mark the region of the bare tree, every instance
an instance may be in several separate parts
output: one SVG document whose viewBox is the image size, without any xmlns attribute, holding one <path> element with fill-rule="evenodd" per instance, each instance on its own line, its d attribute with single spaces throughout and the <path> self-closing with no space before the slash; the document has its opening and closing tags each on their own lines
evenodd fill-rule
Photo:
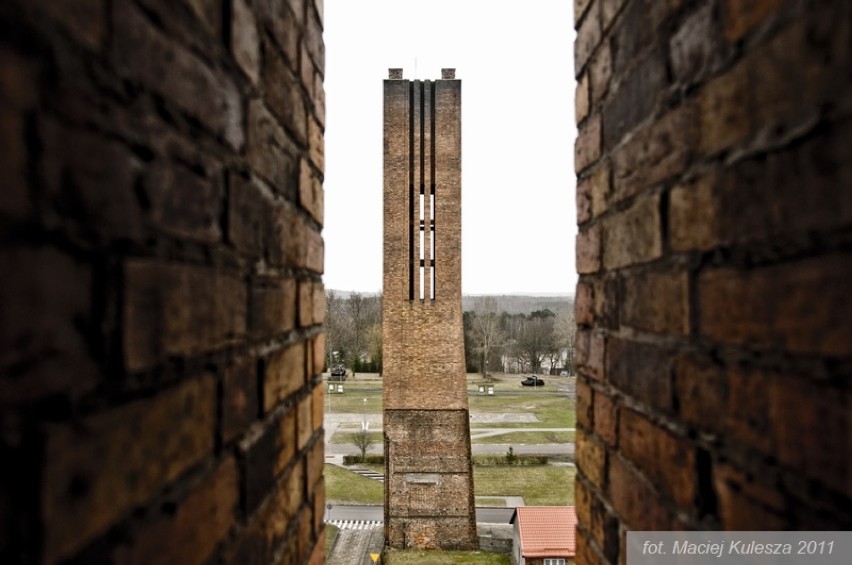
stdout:
<svg viewBox="0 0 852 565">
<path fill-rule="evenodd" d="M 574 374 L 576 370 L 575 365 L 575 351 L 577 328 L 574 313 L 574 308 L 572 304 L 560 310 L 556 317 L 554 324 L 554 328 L 555 340 L 559 347 L 565 349 L 565 366 L 570 374 Z"/>
<path fill-rule="evenodd" d="M 378 441 L 375 435 L 368 430 L 363 429 L 350 434 L 350 442 L 358 448 L 360 452 L 360 461 L 363 463 L 366 457 L 367 451 L 374 445 L 378 444 Z"/>
<path fill-rule="evenodd" d="M 501 319 L 498 301 L 492 297 L 478 298 L 474 308 L 474 315 L 472 320 L 471 335 L 473 350 L 480 357 L 480 371 L 482 375 L 488 374 L 488 360 L 491 352 L 502 345 L 505 337 L 501 327 Z"/>
<path fill-rule="evenodd" d="M 553 336 L 554 314 L 548 310 L 532 312 L 529 318 L 525 319 L 521 325 L 518 340 L 518 353 L 525 363 L 528 363 L 532 372 L 537 373 L 541 371 L 542 362 L 553 348 Z"/>
<path fill-rule="evenodd" d="M 326 294 L 327 307 L 325 325 L 325 343 L 327 359 L 327 364 L 330 368 L 336 360 L 334 359 L 335 352 L 341 352 L 345 347 L 348 319 L 345 310 L 345 304 L 343 299 L 331 289 Z"/>
<path fill-rule="evenodd" d="M 349 350 L 350 364 L 354 365 L 355 361 L 363 354 L 367 352 L 368 334 L 371 327 L 381 323 L 381 301 L 379 296 L 366 296 L 354 291 L 346 302 L 346 306 L 351 334 L 351 338 Z"/>
</svg>

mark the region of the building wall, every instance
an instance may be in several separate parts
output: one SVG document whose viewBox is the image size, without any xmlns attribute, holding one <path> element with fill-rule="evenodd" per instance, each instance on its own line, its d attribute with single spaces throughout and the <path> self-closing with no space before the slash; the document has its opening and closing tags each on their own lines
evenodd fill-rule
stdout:
<svg viewBox="0 0 852 565">
<path fill-rule="evenodd" d="M 0 6 L 0 245 L 0 563 L 322 563 L 323 557 L 322 333 L 324 315 L 322 218 L 323 134 L 324 124 L 322 2 L 306 0 L 7 0 Z"/>
<path fill-rule="evenodd" d="M 579 563 L 623 563 L 626 530 L 683 529 L 849 529 L 850 523 L 849 427 L 852 302 L 847 291 L 852 268 L 849 252 L 852 218 L 852 166 L 849 158 L 852 49 L 852 7 L 848 2 L 625 0 L 575 0 L 578 139 L 575 148 L 578 211 L 576 317 L 578 322 L 577 493 Z"/>
<path fill-rule="evenodd" d="M 385 458 L 385 540 L 391 547 L 446 548 L 472 548 L 477 546 L 466 378 L 462 328 L 461 276 L 461 85 L 459 80 L 409 81 L 397 76 L 384 82 L 384 230 L 383 363 Z M 424 289 L 420 290 L 420 193 L 424 195 Z M 429 275 L 431 259 L 429 224 L 435 219 L 434 299 Z M 434 193 L 434 212 L 429 196 Z"/>
</svg>

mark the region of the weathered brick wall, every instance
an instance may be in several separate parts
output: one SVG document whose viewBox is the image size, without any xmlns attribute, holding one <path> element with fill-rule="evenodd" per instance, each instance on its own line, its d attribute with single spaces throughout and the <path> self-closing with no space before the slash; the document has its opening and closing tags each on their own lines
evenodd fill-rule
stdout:
<svg viewBox="0 0 852 565">
<path fill-rule="evenodd" d="M 846 529 L 850 527 L 850 381 L 852 301 L 847 296 L 852 267 L 849 249 L 852 221 L 852 103 L 852 6 L 847 2 L 806 2 L 794 0 L 575 0 L 578 140 L 575 153 L 578 217 L 576 318 L 581 327 L 578 336 L 578 563 L 624 562 L 624 532 L 630 529 Z"/>
<path fill-rule="evenodd" d="M 471 549 L 477 546 L 467 390 L 464 356 L 461 287 L 461 83 L 446 69 L 442 74 L 446 80 L 408 81 L 392 70 L 391 79 L 384 82 L 384 245 L 383 306 L 384 380 L 385 524 L 385 541 L 390 547 L 445 548 Z M 420 192 L 424 193 L 424 286 L 421 300 L 419 266 L 421 253 L 419 233 L 410 238 L 411 228 L 420 229 Z M 434 300 L 430 288 L 429 266 L 431 255 L 429 229 L 430 220 L 435 219 L 435 267 Z M 428 194 L 435 193 L 433 213 Z"/>
<path fill-rule="evenodd" d="M 0 274 L 0 563 L 321 563 L 323 503 L 322 386 L 324 295 L 322 283 L 324 61 L 321 0 L 7 0 L 0 7 Z"/>
</svg>

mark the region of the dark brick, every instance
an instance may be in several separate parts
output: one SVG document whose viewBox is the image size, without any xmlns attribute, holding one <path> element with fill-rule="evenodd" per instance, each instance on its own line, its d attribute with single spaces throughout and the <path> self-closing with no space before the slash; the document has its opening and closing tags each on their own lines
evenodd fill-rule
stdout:
<svg viewBox="0 0 852 565">
<path fill-rule="evenodd" d="M 158 162 L 148 167 L 144 179 L 145 191 L 150 208 L 151 219 L 157 229 L 175 236 L 210 243 L 218 241 L 221 237 L 221 228 L 219 223 L 222 212 L 223 191 L 219 174 L 209 178 L 205 178 L 182 167 L 162 162 Z"/>
<path fill-rule="evenodd" d="M 762 23 L 782 4 L 782 0 L 724 0 L 723 5 L 723 16 L 725 38 L 732 42 L 740 39 L 753 28 Z"/>
<path fill-rule="evenodd" d="M 632 206 L 619 213 L 606 218 L 603 225 L 603 267 L 609 270 L 651 261 L 663 255 L 662 229 L 659 196 L 654 195 L 637 199 Z"/>
<path fill-rule="evenodd" d="M 128 261 L 125 266 L 125 299 L 123 315 L 123 329 L 125 366 L 131 371 L 149 367 L 171 356 L 196 355 L 226 345 L 246 334 L 247 303 L 245 283 L 234 274 L 203 267 L 141 259 Z"/>
<path fill-rule="evenodd" d="M 246 0 L 233 0 L 231 12 L 231 47 L 232 55 L 243 71 L 253 84 L 258 84 L 260 77 L 260 38 L 254 13 Z"/>
<path fill-rule="evenodd" d="M 205 377 L 190 381 L 155 397 L 120 406 L 71 424 L 53 424 L 46 427 L 45 466 L 42 487 L 42 504 L 45 532 L 44 549 L 45 561 L 53 562 L 67 556 L 97 535 L 103 533 L 113 521 L 147 500 L 179 476 L 206 454 L 212 453 L 215 415 L 215 388 L 211 378 Z"/>
<path fill-rule="evenodd" d="M 128 148 L 118 143 L 82 131 L 69 129 L 50 119 L 45 119 L 39 123 L 39 135 L 43 148 L 38 173 L 44 185 L 42 196 L 53 213 L 47 216 L 49 223 L 64 225 L 69 229 L 105 239 L 116 237 L 137 239 L 142 233 L 142 214 L 140 205 L 133 188 L 142 166 Z"/>
<path fill-rule="evenodd" d="M 251 289 L 250 323 L 250 335 L 256 339 L 268 339 L 293 329 L 296 324 L 296 311 L 297 285 L 294 279 L 278 279 L 271 281 L 262 281 Z"/>
<path fill-rule="evenodd" d="M 652 406 L 666 410 L 671 410 L 672 387 L 670 369 L 671 360 L 669 352 L 662 346 L 610 337 L 607 344 L 608 362 L 607 360 L 608 375 L 612 382 L 621 390 Z"/>
<path fill-rule="evenodd" d="M 228 203 L 228 240 L 240 252 L 255 257 L 261 256 L 269 243 L 272 217 L 270 210 L 272 197 L 257 181 L 246 179 L 232 172 L 229 176 Z"/>
<path fill-rule="evenodd" d="M 623 461 L 622 457 L 611 457 L 609 471 L 609 498 L 623 525 L 633 530 L 669 530 L 672 519 L 671 511 L 665 507 L 651 484 Z"/>
<path fill-rule="evenodd" d="M 687 273 L 670 270 L 665 272 L 642 271 L 624 280 L 624 292 L 621 303 L 621 320 L 623 324 L 639 329 L 671 335 L 687 335 L 689 331 L 689 286 Z"/>
<path fill-rule="evenodd" d="M 629 132 L 652 112 L 663 89 L 667 82 L 664 60 L 659 52 L 652 51 L 634 67 L 622 81 L 618 90 L 611 94 L 605 104 L 603 112 L 603 144 L 606 149 L 612 148 L 625 134 Z"/>
<path fill-rule="evenodd" d="M 264 98 L 270 111 L 276 115 L 284 126 L 294 137 L 297 142 L 303 145 L 307 145 L 307 126 L 305 105 L 297 80 L 292 71 L 283 58 L 278 55 L 275 50 L 269 50 L 264 59 L 263 76 Z"/>
<path fill-rule="evenodd" d="M 721 42 L 712 4 L 705 4 L 688 17 L 674 34 L 669 42 L 671 57 L 671 64 L 674 81 L 686 85 L 703 80 L 717 66 L 720 55 L 719 43 Z"/>
<path fill-rule="evenodd" d="M 236 468 L 233 458 L 227 458 L 217 470 L 182 501 L 177 504 L 177 508 L 173 515 L 166 514 L 137 531 L 129 544 L 120 546 L 113 552 L 113 562 L 117 565 L 167 565 L 177 563 L 192 565 L 203 565 L 211 557 L 216 547 L 227 535 L 234 519 L 239 493 Z"/>
<path fill-rule="evenodd" d="M 576 264 L 577 272 L 581 274 L 591 274 L 596 272 L 600 269 L 601 257 L 600 224 L 596 224 L 591 226 L 582 228 L 576 238 Z"/>
<path fill-rule="evenodd" d="M 107 0 L 35 0 L 33 3 L 38 5 L 39 9 L 44 11 L 50 18 L 64 28 L 76 40 L 92 50 L 98 50 L 102 48 L 107 36 Z"/>
<path fill-rule="evenodd" d="M 727 385 L 721 368 L 706 356 L 695 354 L 681 354 L 674 359 L 674 369 L 675 387 L 680 415 L 686 423 L 697 426 L 706 431 L 720 433 L 723 429 Z"/>
<path fill-rule="evenodd" d="M 600 43 L 602 34 L 601 30 L 600 13 L 598 9 L 593 9 L 582 22 L 577 32 L 574 48 L 574 62 L 575 74 L 579 77 L 591 54 Z"/>
<path fill-rule="evenodd" d="M 239 91 L 230 79 L 208 66 L 206 62 L 161 32 L 128 0 L 117 0 L 113 5 L 114 59 L 122 74 L 131 79 L 138 80 L 146 87 L 170 99 L 182 109 L 228 143 L 233 149 L 240 149 L 244 141 L 242 122 L 243 118 L 243 106 Z"/>
<path fill-rule="evenodd" d="M 229 443 L 247 431 L 249 427 L 257 418 L 260 408 L 257 384 L 256 360 L 252 357 L 247 357 L 236 361 L 225 370 L 223 381 L 221 428 L 221 432 L 223 443 Z"/>
<path fill-rule="evenodd" d="M 258 174 L 271 184 L 274 191 L 281 193 L 289 200 L 296 201 L 298 192 L 298 160 L 295 156 L 297 151 L 292 141 L 274 116 L 260 100 L 254 100 L 249 104 L 248 119 L 248 137 L 247 146 L 249 163 Z"/>
<path fill-rule="evenodd" d="M 588 119 L 581 127 L 575 142 L 575 169 L 577 173 L 581 172 L 600 158 L 601 154 L 601 119 L 600 114 L 596 114 Z"/>
</svg>

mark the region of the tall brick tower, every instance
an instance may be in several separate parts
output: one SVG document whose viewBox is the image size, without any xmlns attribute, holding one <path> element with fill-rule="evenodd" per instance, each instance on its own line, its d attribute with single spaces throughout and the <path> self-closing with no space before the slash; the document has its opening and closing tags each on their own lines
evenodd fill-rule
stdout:
<svg viewBox="0 0 852 565">
<path fill-rule="evenodd" d="M 441 80 L 403 80 L 401 69 L 392 69 L 384 85 L 384 296 L 383 300 L 385 503 L 385 544 L 397 548 L 473 549 L 477 544 L 462 322 L 461 274 L 461 86 L 452 69 L 443 69 Z"/>
</svg>

